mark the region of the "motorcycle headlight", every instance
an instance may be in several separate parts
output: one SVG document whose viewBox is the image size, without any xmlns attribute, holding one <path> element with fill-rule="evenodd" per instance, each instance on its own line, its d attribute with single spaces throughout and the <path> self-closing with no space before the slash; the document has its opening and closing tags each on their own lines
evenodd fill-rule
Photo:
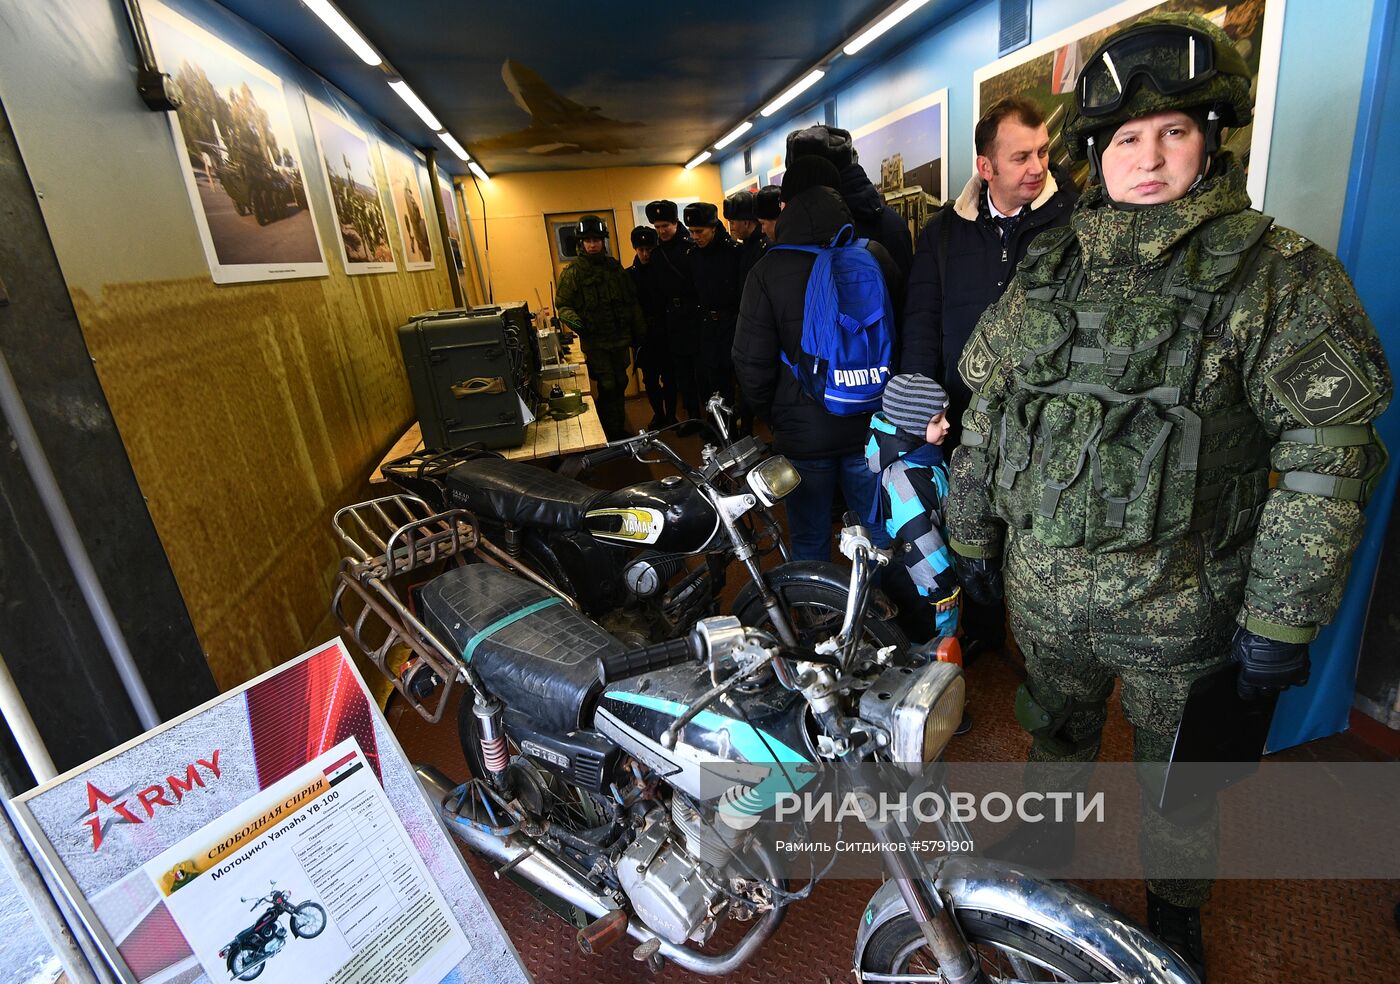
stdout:
<svg viewBox="0 0 1400 984">
<path fill-rule="evenodd" d="M 902 765 L 912 773 L 920 772 L 923 766 L 939 757 L 960 723 L 965 705 L 965 681 L 960 668 L 950 663 L 935 661 L 921 667 L 893 667 L 885 671 L 861 697 L 860 715 L 863 720 L 876 726 L 889 737 L 887 752 L 891 760 Z"/>
<path fill-rule="evenodd" d="M 786 456 L 774 455 L 759 464 L 749 471 L 747 477 L 748 485 L 765 506 L 771 506 L 793 491 L 800 484 L 801 476 Z"/>
</svg>

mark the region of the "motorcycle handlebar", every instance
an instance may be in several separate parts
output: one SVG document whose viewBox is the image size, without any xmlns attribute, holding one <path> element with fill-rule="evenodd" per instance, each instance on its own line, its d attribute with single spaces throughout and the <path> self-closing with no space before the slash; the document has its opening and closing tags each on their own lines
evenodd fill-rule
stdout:
<svg viewBox="0 0 1400 984">
<path fill-rule="evenodd" d="M 640 649 L 622 651 L 601 656 L 598 660 L 600 674 L 605 685 L 621 679 L 698 660 L 699 656 L 691 637 L 688 636 L 647 646 Z"/>
<path fill-rule="evenodd" d="M 607 462 L 633 456 L 634 444 L 631 440 L 625 442 L 608 446 L 580 457 L 578 471 L 583 472 Z"/>
</svg>

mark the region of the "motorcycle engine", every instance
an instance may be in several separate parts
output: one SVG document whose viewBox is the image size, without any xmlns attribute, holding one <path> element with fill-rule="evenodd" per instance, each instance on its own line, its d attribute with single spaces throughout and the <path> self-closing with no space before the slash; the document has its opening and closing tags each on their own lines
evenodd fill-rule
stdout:
<svg viewBox="0 0 1400 984">
<path fill-rule="evenodd" d="M 286 930 L 273 926 L 271 932 L 266 934 L 262 947 L 264 956 L 269 957 L 279 952 L 284 946 L 286 942 Z"/>
<path fill-rule="evenodd" d="M 657 934 L 677 946 L 690 939 L 703 944 L 718 927 L 710 909 L 720 892 L 720 878 L 706 858 L 706 854 L 722 863 L 730 856 L 718 836 L 709 844 L 680 834 L 684 827 L 674 830 L 664 815 L 653 816 L 615 865 L 619 881 L 640 918 Z M 694 821 L 704 824 L 697 814 Z"/>
</svg>

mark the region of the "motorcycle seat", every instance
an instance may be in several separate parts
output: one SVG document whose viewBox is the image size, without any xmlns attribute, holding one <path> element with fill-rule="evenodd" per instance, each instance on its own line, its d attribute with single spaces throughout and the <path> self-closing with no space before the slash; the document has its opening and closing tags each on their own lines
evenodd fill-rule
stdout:
<svg viewBox="0 0 1400 984">
<path fill-rule="evenodd" d="M 605 492 L 531 464 L 495 458 L 479 458 L 457 465 L 445 478 L 455 504 L 461 505 L 480 516 L 520 527 L 530 526 L 569 530 L 583 529 L 585 511 Z"/>
<path fill-rule="evenodd" d="M 546 588 L 485 563 L 463 565 L 432 580 L 420 589 L 419 600 L 425 624 L 444 642 L 463 655 L 491 691 L 512 711 L 546 728 L 564 732 L 587 726 L 587 713 L 602 686 L 598 657 L 624 650 L 622 643 Z"/>
</svg>

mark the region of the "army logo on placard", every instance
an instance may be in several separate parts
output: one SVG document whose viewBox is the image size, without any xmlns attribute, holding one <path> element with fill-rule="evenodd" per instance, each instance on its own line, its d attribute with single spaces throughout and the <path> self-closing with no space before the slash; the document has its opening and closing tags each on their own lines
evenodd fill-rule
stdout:
<svg viewBox="0 0 1400 984">
<path fill-rule="evenodd" d="M 1304 350 L 1282 364 L 1268 377 L 1269 386 L 1282 403 L 1302 421 L 1315 427 L 1335 420 L 1355 409 L 1373 402 L 1377 395 L 1368 381 L 1326 335 L 1322 335 Z"/>
</svg>

